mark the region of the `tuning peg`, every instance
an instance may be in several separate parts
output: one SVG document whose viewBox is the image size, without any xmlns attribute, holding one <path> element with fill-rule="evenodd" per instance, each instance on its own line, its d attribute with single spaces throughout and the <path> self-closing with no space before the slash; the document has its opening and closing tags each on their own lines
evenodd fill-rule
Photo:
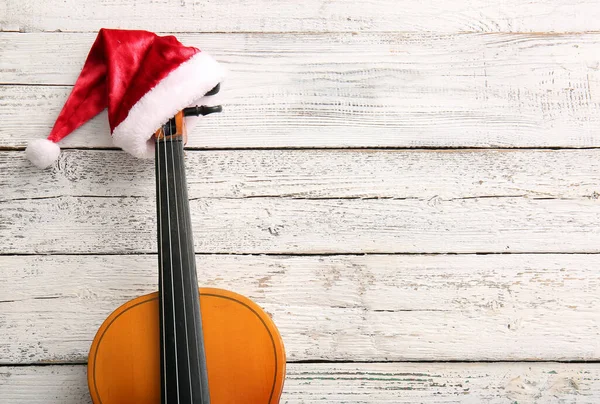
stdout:
<svg viewBox="0 0 600 404">
<path fill-rule="evenodd" d="M 201 115 L 204 116 L 209 114 L 222 112 L 223 109 L 221 105 L 209 106 L 204 105 L 200 106 L 188 107 L 183 110 L 184 116 L 197 116 Z"/>
<path fill-rule="evenodd" d="M 217 94 L 220 90 L 220 83 L 215 86 L 215 87 L 205 94 L 205 96 L 211 96 Z"/>
</svg>

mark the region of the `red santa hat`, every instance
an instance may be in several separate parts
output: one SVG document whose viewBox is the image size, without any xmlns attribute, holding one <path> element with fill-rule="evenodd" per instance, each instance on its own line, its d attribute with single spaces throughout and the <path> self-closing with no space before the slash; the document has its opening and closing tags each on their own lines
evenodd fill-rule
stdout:
<svg viewBox="0 0 600 404">
<path fill-rule="evenodd" d="M 213 58 L 196 48 L 184 46 L 173 36 L 160 36 L 146 31 L 101 29 L 91 49 L 81 72 L 47 139 L 32 140 L 27 146 L 26 153 L 31 162 L 42 169 L 50 166 L 59 157 L 60 149 L 57 143 L 106 108 L 114 144 L 137 158 L 154 158 L 154 142 L 151 138 L 156 130 L 179 111 L 195 103 L 224 79 L 224 71 Z"/>
</svg>

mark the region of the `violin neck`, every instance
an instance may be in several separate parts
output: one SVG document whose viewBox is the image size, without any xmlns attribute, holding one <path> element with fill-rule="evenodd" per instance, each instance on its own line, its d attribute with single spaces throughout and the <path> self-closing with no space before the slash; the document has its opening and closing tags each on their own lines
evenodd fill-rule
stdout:
<svg viewBox="0 0 600 404">
<path fill-rule="evenodd" d="M 161 345 L 161 378 L 162 404 L 209 404 L 209 394 L 204 345 L 202 329 L 192 232 L 183 154 L 183 137 L 177 135 L 175 117 L 162 128 L 162 136 L 157 136 L 156 145 L 156 166 L 159 278 L 159 301 Z"/>
</svg>

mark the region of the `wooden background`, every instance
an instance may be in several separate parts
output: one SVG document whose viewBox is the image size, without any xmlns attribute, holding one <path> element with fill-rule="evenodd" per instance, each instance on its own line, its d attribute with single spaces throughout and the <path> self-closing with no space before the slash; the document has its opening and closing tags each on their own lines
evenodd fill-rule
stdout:
<svg viewBox="0 0 600 404">
<path fill-rule="evenodd" d="M 99 27 L 176 32 L 181 41 L 212 53 L 230 72 L 221 94 L 226 113 L 203 120 L 188 145 L 187 162 L 200 283 L 231 289 L 253 298 L 273 316 L 286 342 L 289 372 L 282 403 L 599 403 L 600 395 L 600 8 L 595 0 L 426 0 L 312 0 L 298 1 L 243 0 L 90 0 L 1 0 L 0 15 L 0 403 L 89 404 L 85 375 L 86 354 L 97 328 L 110 312 L 127 300 L 156 289 L 153 162 L 135 160 L 112 147 L 104 112 L 65 141 L 59 163 L 42 172 L 23 159 L 26 141 L 46 136 L 73 85 Z"/>
</svg>

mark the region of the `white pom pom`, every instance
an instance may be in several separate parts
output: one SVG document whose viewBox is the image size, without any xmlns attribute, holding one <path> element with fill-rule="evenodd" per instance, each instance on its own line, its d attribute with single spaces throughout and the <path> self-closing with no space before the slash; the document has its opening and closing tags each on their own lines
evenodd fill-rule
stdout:
<svg viewBox="0 0 600 404">
<path fill-rule="evenodd" d="M 25 150 L 27 158 L 36 166 L 43 169 L 49 167 L 57 160 L 60 153 L 60 147 L 55 143 L 46 139 L 37 139 L 30 142 Z"/>
</svg>

